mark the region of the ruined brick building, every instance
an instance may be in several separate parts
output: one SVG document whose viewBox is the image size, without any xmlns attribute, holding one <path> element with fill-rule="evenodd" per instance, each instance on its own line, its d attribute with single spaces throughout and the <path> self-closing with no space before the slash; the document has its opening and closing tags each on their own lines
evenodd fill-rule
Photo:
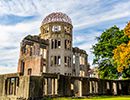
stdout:
<svg viewBox="0 0 130 100">
<path fill-rule="evenodd" d="M 42 23 L 41 28 L 40 26 L 41 33 L 38 35 L 33 36 L 29 35 L 24 38 L 21 43 L 20 50 L 20 54 L 18 62 L 18 71 L 17 73 L 7 74 L 0 75 L 0 100 L 40 100 L 47 96 L 77 96 L 100 95 L 129 95 L 130 93 L 130 80 L 104 80 L 96 78 L 90 78 L 89 75 L 88 71 L 89 69 L 89 65 L 87 60 L 87 56 L 88 56 L 85 51 L 80 49 L 76 47 L 72 47 L 72 43 L 73 41 L 72 36 L 73 36 L 72 32 L 73 28 L 71 20 L 67 15 L 59 12 L 57 13 L 52 13 L 45 18 Z"/>
<path fill-rule="evenodd" d="M 44 19 L 40 28 L 41 32 L 39 35 L 33 36 L 29 35 L 22 40 L 21 45 L 20 52 L 20 56 L 18 66 L 18 72 L 22 73 L 24 75 L 40 75 L 43 73 L 58 73 L 63 75 L 76 76 L 87 76 L 89 67 L 87 60 L 87 56 L 86 51 L 80 49 L 76 47 L 75 48 L 72 46 L 73 38 L 72 40 L 73 32 L 73 28 L 71 20 L 67 15 L 59 12 L 57 13 L 52 13 L 50 14 Z"/>
</svg>

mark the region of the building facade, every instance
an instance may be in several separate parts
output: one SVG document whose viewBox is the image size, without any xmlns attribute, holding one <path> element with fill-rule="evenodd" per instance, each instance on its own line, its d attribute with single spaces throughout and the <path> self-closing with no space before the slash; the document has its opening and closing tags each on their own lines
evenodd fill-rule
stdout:
<svg viewBox="0 0 130 100">
<path fill-rule="evenodd" d="M 18 68 L 18 72 L 23 73 L 23 75 L 40 75 L 43 73 L 53 73 L 72 76 L 85 76 L 89 75 L 87 74 L 89 65 L 87 59 L 88 55 L 87 55 L 86 51 L 80 49 L 76 47 L 74 48 L 72 44 L 73 40 L 72 41 L 73 33 L 73 26 L 71 20 L 66 14 L 59 12 L 55 13 L 52 13 L 45 17 L 40 28 L 41 32 L 40 34 L 36 36 L 32 36 L 30 35 L 24 38 L 21 43 L 20 55 L 19 59 Z"/>
</svg>

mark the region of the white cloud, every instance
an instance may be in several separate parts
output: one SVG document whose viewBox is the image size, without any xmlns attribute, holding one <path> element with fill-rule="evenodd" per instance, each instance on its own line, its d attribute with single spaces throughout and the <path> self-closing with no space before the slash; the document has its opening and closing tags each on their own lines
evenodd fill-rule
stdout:
<svg viewBox="0 0 130 100">
<path fill-rule="evenodd" d="M 67 13 L 72 19 L 74 26 L 76 30 L 78 29 L 87 28 L 85 27 L 96 25 L 101 22 L 115 19 L 125 17 L 130 15 L 129 11 L 130 7 L 129 8 L 130 1 L 122 3 L 123 2 L 119 3 L 117 2 L 116 4 L 112 5 L 113 4 L 103 7 L 102 8 L 101 2 L 103 1 L 99 0 L 95 0 L 91 1 L 92 0 L 86 0 L 83 4 L 83 1 L 77 0 L 66 0 L 65 3 L 61 0 L 56 0 L 58 1 L 53 0 L 47 1 L 49 0 L 37 0 L 39 1 L 33 0 L 30 1 L 26 0 L 18 0 L 20 1 L 12 0 L 7 2 L 3 0 L 3 1 L 0 2 L 1 6 L 0 7 L 1 14 L 12 14 L 25 16 L 29 15 L 33 15 L 40 14 L 42 20 L 45 16 L 52 12 L 59 11 Z M 105 8 L 112 8 L 112 10 L 109 10 L 102 12 L 103 9 L 107 9 Z M 110 1 L 106 2 L 109 4 Z"/>
<path fill-rule="evenodd" d="M 22 39 L 26 36 L 30 34 L 39 34 L 39 30 L 40 24 L 41 24 L 39 20 L 35 20 L 37 21 L 27 22 L 27 23 L 25 22 L 14 25 L 0 25 L 0 72 L 1 74 L 11 72 L 16 72 L 17 68 L 19 53 L 20 43 Z"/>
<path fill-rule="evenodd" d="M 89 14 L 86 16 L 81 17 L 81 19 L 77 20 L 76 25 L 75 23 L 75 28 L 79 30 L 80 29 L 87 28 L 85 27 L 95 26 L 99 24 L 100 23 L 102 23 L 106 21 L 110 21 L 116 19 L 114 20 L 121 18 L 127 17 L 130 16 L 129 10 L 130 8 L 128 5 L 130 4 L 130 2 L 127 2 L 123 4 L 125 7 L 121 8 L 122 5 L 119 7 L 120 4 L 114 5 L 112 10 L 105 12 L 93 15 L 94 16 L 90 16 Z"/>
<path fill-rule="evenodd" d="M 29 34 L 38 34 L 39 33 L 40 21 L 32 21 L 34 22 L 30 22 L 26 23 L 27 22 L 17 24 L 15 25 L 0 25 L 0 43 L 1 41 L 0 45 L 5 46 L 7 46 L 4 44 L 11 44 L 13 42 L 20 41 L 18 40 L 24 36 L 28 35 Z"/>
</svg>

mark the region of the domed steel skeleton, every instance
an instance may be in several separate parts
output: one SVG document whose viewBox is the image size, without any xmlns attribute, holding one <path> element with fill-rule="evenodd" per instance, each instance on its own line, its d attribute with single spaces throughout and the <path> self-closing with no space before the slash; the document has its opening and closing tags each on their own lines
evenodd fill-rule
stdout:
<svg viewBox="0 0 130 100">
<path fill-rule="evenodd" d="M 52 13 L 47 16 L 46 17 L 43 21 L 42 24 L 46 24 L 52 22 L 65 22 L 71 24 L 72 24 L 72 22 L 70 18 L 65 14 L 60 12 L 54 12 L 56 13 Z"/>
</svg>

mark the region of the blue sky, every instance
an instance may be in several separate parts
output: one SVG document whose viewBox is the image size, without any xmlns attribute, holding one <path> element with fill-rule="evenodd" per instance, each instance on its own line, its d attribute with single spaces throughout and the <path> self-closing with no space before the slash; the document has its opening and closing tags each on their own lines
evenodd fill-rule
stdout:
<svg viewBox="0 0 130 100">
<path fill-rule="evenodd" d="M 72 19 L 73 27 L 73 45 L 85 50 L 88 53 L 89 61 L 92 67 L 92 62 L 93 56 L 91 52 L 90 53 L 92 45 L 96 43 L 95 37 L 100 35 L 104 30 L 114 25 L 116 25 L 122 29 L 124 28 L 127 23 L 130 19 L 130 0 L 64 0 L 12 0 L 0 0 L 0 74 L 3 73 L 12 73 L 17 71 L 17 66 L 19 54 L 20 42 L 26 35 L 31 34 L 33 35 L 36 34 L 38 35 L 40 33 L 39 28 L 41 25 L 42 20 L 49 14 L 53 12 L 61 12 L 65 13 Z"/>
</svg>

